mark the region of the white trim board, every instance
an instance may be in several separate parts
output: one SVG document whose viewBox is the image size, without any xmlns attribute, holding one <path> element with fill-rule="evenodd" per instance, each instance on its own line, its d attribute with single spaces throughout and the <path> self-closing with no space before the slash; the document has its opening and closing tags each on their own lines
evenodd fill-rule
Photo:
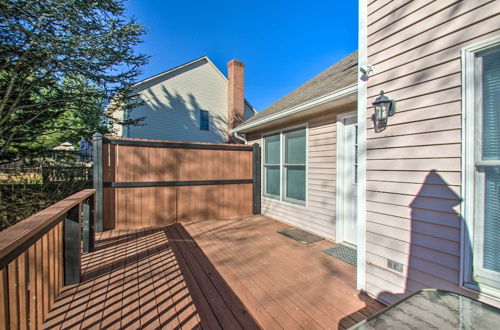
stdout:
<svg viewBox="0 0 500 330">
<path fill-rule="evenodd" d="M 345 129 L 344 120 L 349 118 L 353 118 L 357 116 L 357 111 L 342 113 L 337 116 L 337 120 L 336 153 L 337 157 L 336 166 L 336 223 L 335 227 L 336 231 L 336 243 L 344 243 L 344 200 L 343 196 L 344 174 L 345 166 L 344 162 L 338 162 L 338 160 L 342 158 L 338 156 L 345 151 L 344 136 Z"/>
<path fill-rule="evenodd" d="M 357 290 L 365 290 L 366 284 L 366 129 L 367 107 L 367 83 L 361 79 L 362 75 L 360 68 L 368 65 L 367 52 L 367 0 L 359 0 L 358 4 L 359 12 L 358 31 L 359 29 L 358 44 L 358 78 L 357 91 L 358 99 L 357 103 L 358 133 L 358 160 L 357 209 L 358 242 L 357 249 Z"/>
</svg>

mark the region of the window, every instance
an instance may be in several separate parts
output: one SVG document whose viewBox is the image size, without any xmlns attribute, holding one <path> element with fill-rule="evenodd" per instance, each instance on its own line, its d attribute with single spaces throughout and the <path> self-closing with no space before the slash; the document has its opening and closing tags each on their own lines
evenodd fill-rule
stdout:
<svg viewBox="0 0 500 330">
<path fill-rule="evenodd" d="M 271 197 L 280 198 L 280 154 L 280 135 L 278 134 L 276 135 L 269 136 L 264 139 L 265 143 L 264 169 L 265 185 L 265 195 Z"/>
<path fill-rule="evenodd" d="M 500 40 L 495 43 L 464 51 L 465 99 L 465 116 L 466 120 L 465 133 L 465 173 L 470 173 L 464 180 L 465 213 L 468 236 L 464 240 L 470 247 L 464 250 L 472 250 L 466 258 L 469 259 L 463 264 L 470 269 L 465 269 L 464 281 L 481 288 L 481 291 L 492 291 L 500 294 Z"/>
<path fill-rule="evenodd" d="M 209 129 L 209 112 L 205 110 L 200 110 L 200 130 L 203 130 L 208 131 Z"/>
<path fill-rule="evenodd" d="M 306 200 L 306 128 L 285 131 L 264 137 L 264 196 L 265 196 L 304 205 Z"/>
</svg>

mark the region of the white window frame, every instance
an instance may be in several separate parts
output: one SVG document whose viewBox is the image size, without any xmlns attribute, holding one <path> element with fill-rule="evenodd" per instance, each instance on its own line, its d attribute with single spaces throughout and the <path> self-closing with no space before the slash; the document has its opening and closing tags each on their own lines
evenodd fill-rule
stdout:
<svg viewBox="0 0 500 330">
<path fill-rule="evenodd" d="M 274 201 L 278 201 L 284 204 L 291 205 L 296 207 L 307 208 L 308 202 L 308 172 L 309 166 L 308 162 L 309 158 L 308 149 L 308 123 L 303 123 L 297 125 L 291 126 L 281 129 L 268 132 L 262 135 L 261 140 L 262 149 L 261 147 L 262 171 L 262 197 Z M 285 173 L 284 175 L 285 167 L 284 161 L 285 157 L 285 144 L 284 133 L 295 130 L 301 129 L 305 129 L 305 151 L 306 155 L 305 172 L 305 201 L 285 197 L 286 186 Z M 266 193 L 266 182 L 265 159 L 265 138 L 279 133 L 280 139 L 280 196 L 272 195 Z"/>
<path fill-rule="evenodd" d="M 500 289 L 480 283 L 474 281 L 475 272 L 478 268 L 477 263 L 474 262 L 474 222 L 476 209 L 475 204 L 475 189 L 477 189 L 475 182 L 475 167 L 477 162 L 475 158 L 475 150 L 476 146 L 475 135 L 476 127 L 475 112 L 477 101 L 475 92 L 477 88 L 476 83 L 475 54 L 500 46 L 500 36 L 495 37 L 462 49 L 462 151 L 462 183 L 461 192 L 462 196 L 461 209 L 463 220 L 461 230 L 461 255 L 460 286 L 463 288 L 477 291 L 482 295 L 495 298 L 500 298 Z"/>
<path fill-rule="evenodd" d="M 262 190 L 263 196 L 276 200 L 281 200 L 282 190 L 282 184 L 281 186 L 282 179 L 282 151 L 281 134 L 278 130 L 278 132 L 274 132 L 270 134 L 266 134 L 266 135 L 262 137 L 262 157 L 261 155 L 262 163 L 263 183 L 262 187 L 264 188 Z M 279 135 L 280 154 L 279 164 L 277 166 L 276 164 L 268 165 L 274 167 L 278 166 L 279 170 L 280 176 L 279 182 L 280 192 L 279 196 L 277 195 L 267 193 L 267 182 L 266 159 L 266 155 L 265 151 L 266 147 L 265 138 L 268 137 L 276 135 Z"/>
</svg>

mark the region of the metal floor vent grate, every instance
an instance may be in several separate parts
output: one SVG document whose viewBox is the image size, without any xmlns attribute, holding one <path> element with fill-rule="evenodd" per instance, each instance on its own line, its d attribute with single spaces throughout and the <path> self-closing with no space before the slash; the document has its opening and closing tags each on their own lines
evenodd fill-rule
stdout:
<svg viewBox="0 0 500 330">
<path fill-rule="evenodd" d="M 323 240 L 323 238 L 313 234 L 297 228 L 290 228 L 292 229 L 277 231 L 281 234 L 288 237 L 305 244 L 312 243 Z"/>
<path fill-rule="evenodd" d="M 341 260 L 350 264 L 356 267 L 357 265 L 357 253 L 356 249 L 341 245 L 339 246 L 323 250 L 326 253 Z"/>
</svg>

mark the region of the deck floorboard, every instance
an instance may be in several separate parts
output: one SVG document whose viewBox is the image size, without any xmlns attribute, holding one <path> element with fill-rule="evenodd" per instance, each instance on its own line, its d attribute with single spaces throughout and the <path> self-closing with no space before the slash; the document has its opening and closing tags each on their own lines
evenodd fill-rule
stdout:
<svg viewBox="0 0 500 330">
<path fill-rule="evenodd" d="M 325 240 L 305 245 L 276 233 L 290 226 L 263 216 L 251 216 L 226 219 L 203 220 L 147 229 L 106 231 L 97 235 L 95 251 L 82 257 L 82 281 L 79 285 L 63 288 L 44 325 L 44 329 L 219 329 L 259 329 L 341 329 L 351 326 L 384 307 L 378 302 L 358 292 L 355 284 L 356 268 L 320 251 L 336 244 Z"/>
</svg>

